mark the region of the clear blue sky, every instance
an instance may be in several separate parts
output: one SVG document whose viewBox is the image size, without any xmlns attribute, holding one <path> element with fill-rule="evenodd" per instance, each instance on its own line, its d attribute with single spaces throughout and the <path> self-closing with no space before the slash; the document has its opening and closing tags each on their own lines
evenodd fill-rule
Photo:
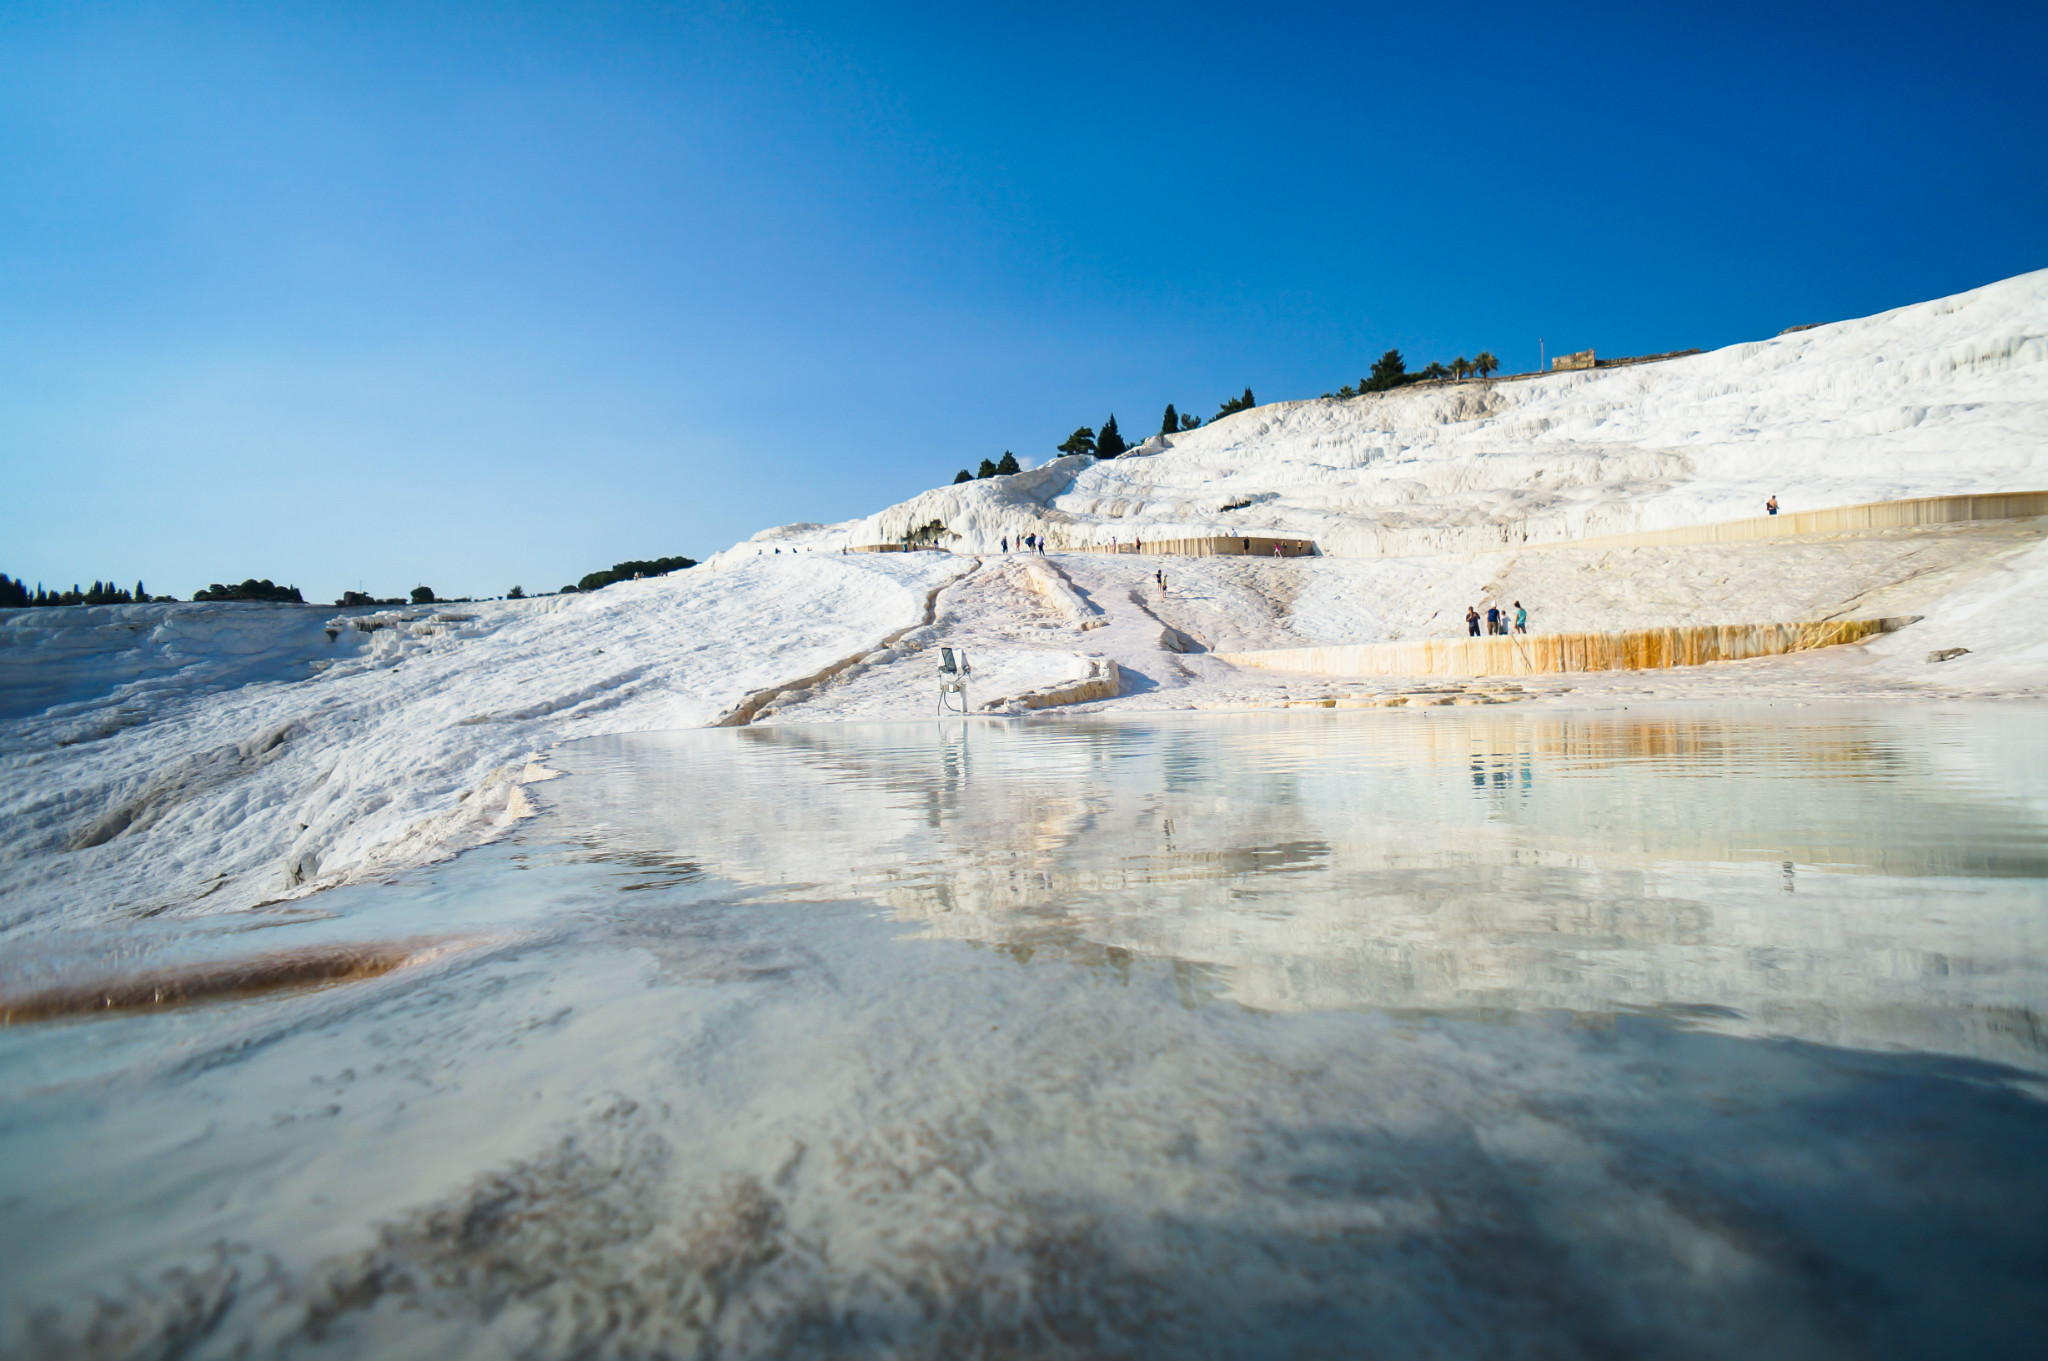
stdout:
<svg viewBox="0 0 2048 1361">
<path fill-rule="evenodd" d="M 1942 295 L 2048 265 L 2048 141 L 2041 106 L 2048 5 L 1212 5 L 98 4 L 9 0 L 0 24 L 0 570 L 55 585 L 110 575 L 183 596 L 209 581 L 268 575 L 325 600 L 359 584 L 392 595 L 424 581 L 446 595 L 552 588 L 621 558 L 707 553 L 768 524 L 864 515 L 1011 448 L 1032 460 L 1108 412 L 1143 434 L 1168 400 L 1205 415 L 1249 384 L 1262 400 L 1312 396 L 1354 380 L 1390 345 L 1417 363 L 1492 348 L 1512 370 L 1534 367 L 1537 342 L 1618 354 L 1718 345 Z"/>
</svg>

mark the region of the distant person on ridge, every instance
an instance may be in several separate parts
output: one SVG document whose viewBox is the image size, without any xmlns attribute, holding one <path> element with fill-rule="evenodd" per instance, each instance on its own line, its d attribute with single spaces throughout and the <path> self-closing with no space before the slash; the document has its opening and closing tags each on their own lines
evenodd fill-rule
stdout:
<svg viewBox="0 0 2048 1361">
<path fill-rule="evenodd" d="M 1498 635 L 1503 631 L 1501 625 L 1501 610 L 1496 606 L 1490 605 L 1486 613 L 1486 632 L 1488 636 Z"/>
<path fill-rule="evenodd" d="M 1527 610 L 1517 600 L 1514 604 L 1515 609 L 1514 624 L 1514 631 L 1519 634 L 1527 634 Z"/>
<path fill-rule="evenodd" d="M 1164 595 L 1167 588 L 1163 569 L 1155 571 L 1155 575 L 1159 589 Z"/>
<path fill-rule="evenodd" d="M 1767 502 L 1766 507 L 1768 516 L 1776 516 L 1779 512 L 1779 507 L 1777 499 L 1774 493 Z"/>
<path fill-rule="evenodd" d="M 1468 606 L 1466 617 L 1469 636 L 1476 637 L 1480 636 L 1480 616 L 1475 606 Z"/>
</svg>

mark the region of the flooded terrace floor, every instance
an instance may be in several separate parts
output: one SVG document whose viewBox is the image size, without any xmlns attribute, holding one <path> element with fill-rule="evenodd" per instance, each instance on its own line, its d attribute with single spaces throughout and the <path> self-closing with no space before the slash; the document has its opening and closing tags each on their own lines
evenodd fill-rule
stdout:
<svg viewBox="0 0 2048 1361">
<path fill-rule="evenodd" d="M 177 978 L 210 1004 L 122 1007 L 0 1027 L 0 1354 L 13 1355 L 1852 1357 L 2032 1355 L 2048 1321 L 2048 712 L 2032 708 L 1885 707 L 1585 716 L 1462 710 L 738 729 L 607 739 L 560 748 L 546 813 L 509 842 L 430 870 L 231 921 L 139 922 L 130 936 L 23 940 L 0 974 L 11 995 L 154 997 L 120 979 Z"/>
</svg>

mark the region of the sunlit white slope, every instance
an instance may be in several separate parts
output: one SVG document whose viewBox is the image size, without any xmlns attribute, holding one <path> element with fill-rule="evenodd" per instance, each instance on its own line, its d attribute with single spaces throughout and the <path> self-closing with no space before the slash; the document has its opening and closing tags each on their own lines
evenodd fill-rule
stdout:
<svg viewBox="0 0 2048 1361">
<path fill-rule="evenodd" d="M 1755 516 L 1773 493 L 1787 511 L 1929 495 L 2048 488 L 2048 270 L 1943 299 L 1688 358 L 1619 369 L 1413 387 L 1390 394 L 1269 404 L 1185 434 L 1156 438 L 1116 461 L 1067 458 L 1023 474 L 936 489 L 852 525 L 817 527 L 800 538 L 821 548 L 890 542 L 939 520 L 959 551 L 992 551 L 1001 537 L 1046 532 L 1054 546 L 1267 533 L 1314 540 L 1327 553 L 1348 556 L 1450 552 Z"/>
<path fill-rule="evenodd" d="M 714 572 L 701 568 L 584 595 L 339 616 L 295 606 L 197 603 L 0 611 L 0 811 L 0 931 L 173 909 L 230 910 L 428 859 L 494 837 L 526 810 L 527 759 L 562 740 L 606 733 L 706 726 L 759 690 L 804 678 L 923 622 L 932 592 L 968 565 L 956 558 L 920 556 L 777 558 Z"/>
</svg>

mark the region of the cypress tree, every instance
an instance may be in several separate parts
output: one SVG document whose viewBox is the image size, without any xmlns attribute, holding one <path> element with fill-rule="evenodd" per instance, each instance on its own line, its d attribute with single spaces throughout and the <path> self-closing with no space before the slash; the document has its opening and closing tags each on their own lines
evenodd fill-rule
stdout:
<svg viewBox="0 0 2048 1361">
<path fill-rule="evenodd" d="M 1170 435 L 1178 432 L 1180 428 L 1178 416 L 1174 404 L 1168 403 L 1165 408 L 1160 433 L 1164 435 Z"/>
<path fill-rule="evenodd" d="M 147 603 L 149 598 L 145 590 L 142 580 L 138 579 L 135 587 L 134 596 L 136 603 Z"/>
<path fill-rule="evenodd" d="M 1111 413 L 1096 440 L 1095 454 L 1098 459 L 1114 458 L 1125 452 L 1128 447 L 1120 436 L 1115 416 Z"/>
<path fill-rule="evenodd" d="M 1021 471 L 1020 467 L 1013 452 L 1006 450 L 1002 458 L 996 466 L 997 475 L 1013 475 Z"/>
</svg>

